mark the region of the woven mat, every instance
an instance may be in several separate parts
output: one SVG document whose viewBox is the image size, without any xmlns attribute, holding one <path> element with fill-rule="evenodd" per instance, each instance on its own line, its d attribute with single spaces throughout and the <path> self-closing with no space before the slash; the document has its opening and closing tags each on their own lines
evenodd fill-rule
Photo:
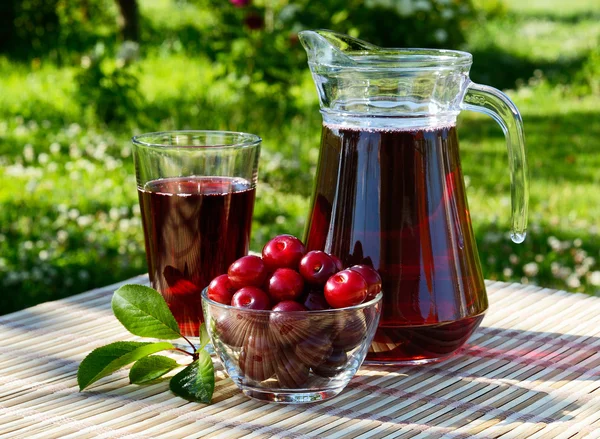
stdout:
<svg viewBox="0 0 600 439">
<path fill-rule="evenodd" d="M 212 405 L 187 402 L 170 394 L 167 382 L 146 386 L 128 385 L 127 369 L 105 378 L 85 392 L 78 392 L 76 378 L 78 363 L 94 348 L 116 340 L 131 339 L 110 312 L 110 296 L 118 284 L 59 301 L 46 303 L 0 318 L 0 438 L 221 438 L 304 437 L 375 438 L 600 438 L 600 298 L 515 284 L 487 283 L 491 307 L 480 328 L 460 355 L 440 364 L 410 368 L 387 368 L 363 367 L 340 396 L 329 401 L 301 406 L 269 404 L 254 401 L 241 394 L 220 369 Z M 145 276 L 123 282 L 145 282 Z"/>
</svg>

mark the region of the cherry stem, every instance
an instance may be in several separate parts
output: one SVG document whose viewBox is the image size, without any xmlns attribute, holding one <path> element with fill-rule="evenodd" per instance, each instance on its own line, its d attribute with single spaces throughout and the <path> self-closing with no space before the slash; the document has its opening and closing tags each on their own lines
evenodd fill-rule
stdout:
<svg viewBox="0 0 600 439">
<path fill-rule="evenodd" d="M 187 341 L 194 351 L 196 351 L 196 347 L 194 345 L 186 336 L 182 335 L 183 338 Z"/>
<path fill-rule="evenodd" d="M 194 356 L 194 354 L 187 351 L 183 349 L 179 348 L 174 348 L 174 350 L 179 351 L 185 354 L 189 355 Z"/>
</svg>

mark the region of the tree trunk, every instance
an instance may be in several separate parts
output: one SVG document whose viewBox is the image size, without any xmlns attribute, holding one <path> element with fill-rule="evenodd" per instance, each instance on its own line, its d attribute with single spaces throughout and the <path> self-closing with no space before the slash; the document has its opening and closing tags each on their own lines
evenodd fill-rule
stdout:
<svg viewBox="0 0 600 439">
<path fill-rule="evenodd" d="M 139 10 L 137 0 L 116 0 L 120 10 L 120 18 L 119 22 L 121 30 L 122 39 L 139 42 Z"/>
</svg>

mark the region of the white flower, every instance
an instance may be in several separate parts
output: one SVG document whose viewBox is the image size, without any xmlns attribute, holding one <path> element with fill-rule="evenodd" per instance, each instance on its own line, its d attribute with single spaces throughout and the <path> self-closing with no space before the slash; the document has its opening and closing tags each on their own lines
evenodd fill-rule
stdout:
<svg viewBox="0 0 600 439">
<path fill-rule="evenodd" d="M 529 262 L 531 263 L 528 263 L 523 266 L 523 270 L 526 276 L 528 277 L 532 277 L 537 275 L 539 271 L 538 263 L 534 262 Z"/>
<path fill-rule="evenodd" d="M 49 155 L 45 153 L 40 153 L 38 156 L 38 162 L 43 165 L 49 162 Z"/>
<path fill-rule="evenodd" d="M 109 216 L 111 220 L 115 221 L 115 220 L 119 219 L 119 211 L 117 208 L 113 207 L 112 207 L 109 212 Z"/>
<path fill-rule="evenodd" d="M 44 261 L 48 259 L 49 258 L 49 254 L 48 251 L 44 250 L 43 250 L 39 252 L 38 256 L 40 260 Z"/>
<path fill-rule="evenodd" d="M 504 268 L 503 270 L 503 274 L 505 278 L 508 278 L 512 276 L 513 272 L 514 271 L 510 268 Z"/>
<path fill-rule="evenodd" d="M 425 0 L 417 0 L 414 4 L 414 10 L 430 11 L 432 7 L 431 3 L 429 1 Z"/>
<path fill-rule="evenodd" d="M 581 246 L 583 243 L 581 239 L 580 238 L 576 238 L 573 242 L 574 247 L 581 247 Z"/>
<path fill-rule="evenodd" d="M 566 283 L 569 288 L 575 289 L 580 287 L 581 285 L 581 283 L 579 279 L 575 274 L 571 274 L 566 280 Z"/>
<path fill-rule="evenodd" d="M 399 15 L 405 17 L 412 15 L 415 9 L 412 0 L 400 0 L 396 5 L 396 9 Z"/>
<path fill-rule="evenodd" d="M 448 34 L 446 30 L 442 29 L 437 29 L 434 33 L 434 37 L 438 42 L 442 43 L 446 41 L 448 37 Z"/>
<path fill-rule="evenodd" d="M 561 246 L 561 242 L 556 237 L 552 236 L 549 236 L 547 240 L 548 245 L 555 251 L 559 250 Z"/>
<path fill-rule="evenodd" d="M 32 145 L 27 143 L 24 147 L 23 152 L 23 156 L 26 162 L 31 162 L 33 161 L 35 157 L 35 153 Z"/>
<path fill-rule="evenodd" d="M 600 286 L 600 271 L 595 271 L 591 273 L 590 274 L 588 280 L 589 283 L 594 286 Z"/>
<path fill-rule="evenodd" d="M 72 144 L 71 144 L 69 148 L 69 156 L 73 159 L 77 159 L 81 157 L 81 152 L 77 146 L 78 145 Z"/>
<path fill-rule="evenodd" d="M 514 265 L 518 264 L 519 260 L 518 256 L 515 254 L 511 254 L 509 257 L 509 262 Z"/>
<path fill-rule="evenodd" d="M 86 227 L 93 223 L 92 217 L 88 215 L 85 215 L 78 218 L 77 219 L 77 224 L 81 227 Z"/>
<path fill-rule="evenodd" d="M 59 230 L 57 233 L 57 241 L 60 243 L 64 243 L 68 238 L 68 232 L 64 230 Z"/>
<path fill-rule="evenodd" d="M 50 145 L 49 149 L 52 154 L 57 155 L 60 153 L 61 149 L 61 147 L 59 143 L 55 142 Z"/>
<path fill-rule="evenodd" d="M 68 215 L 69 219 L 74 220 L 75 220 L 79 217 L 80 213 L 78 209 L 77 209 L 74 208 L 69 210 Z"/>
<path fill-rule="evenodd" d="M 454 12 L 450 9 L 444 9 L 441 13 L 441 17 L 446 20 L 449 20 L 453 18 L 454 16 Z"/>
</svg>

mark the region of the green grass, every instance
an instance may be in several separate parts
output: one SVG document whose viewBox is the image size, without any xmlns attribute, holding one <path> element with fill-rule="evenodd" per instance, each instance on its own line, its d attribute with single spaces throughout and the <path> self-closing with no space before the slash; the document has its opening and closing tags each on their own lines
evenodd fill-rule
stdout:
<svg viewBox="0 0 600 439">
<path fill-rule="evenodd" d="M 267 93 L 251 95 L 232 88 L 231 82 L 219 77 L 221 67 L 198 55 L 183 52 L 176 42 L 178 33 L 192 40 L 201 26 L 210 26 L 210 13 L 201 20 L 190 19 L 198 12 L 189 6 L 172 7 L 170 0 L 141 3 L 153 45 L 145 48 L 136 68 L 143 100 L 130 120 L 105 126 L 79 101 L 76 80 L 79 65 L 59 67 L 46 61 L 27 63 L 0 57 L 0 212 L 0 284 L 8 293 L 0 297 L 0 314 L 46 300 L 62 297 L 119 280 L 146 270 L 129 140 L 133 132 L 152 130 L 195 128 L 243 130 L 260 134 L 264 139 L 259 178 L 259 194 L 254 215 L 252 248 L 258 249 L 271 235 L 284 232 L 302 235 L 318 153 L 320 122 L 314 86 L 306 71 L 291 92 L 296 105 L 291 114 L 287 104 Z M 568 11 L 560 1 L 507 2 L 507 13 L 471 28 L 466 49 L 474 52 L 473 80 L 506 89 L 523 114 L 531 175 L 530 232 L 524 245 L 513 245 L 507 237 L 510 208 L 508 164 L 503 134 L 495 122 L 485 116 L 464 112 L 459 119 L 462 164 L 468 185 L 468 197 L 486 278 L 517 281 L 600 294 L 600 189 L 600 96 L 587 91 L 584 83 L 599 79 L 600 69 L 588 60 L 600 37 L 600 26 L 593 0 L 570 1 Z"/>
</svg>

